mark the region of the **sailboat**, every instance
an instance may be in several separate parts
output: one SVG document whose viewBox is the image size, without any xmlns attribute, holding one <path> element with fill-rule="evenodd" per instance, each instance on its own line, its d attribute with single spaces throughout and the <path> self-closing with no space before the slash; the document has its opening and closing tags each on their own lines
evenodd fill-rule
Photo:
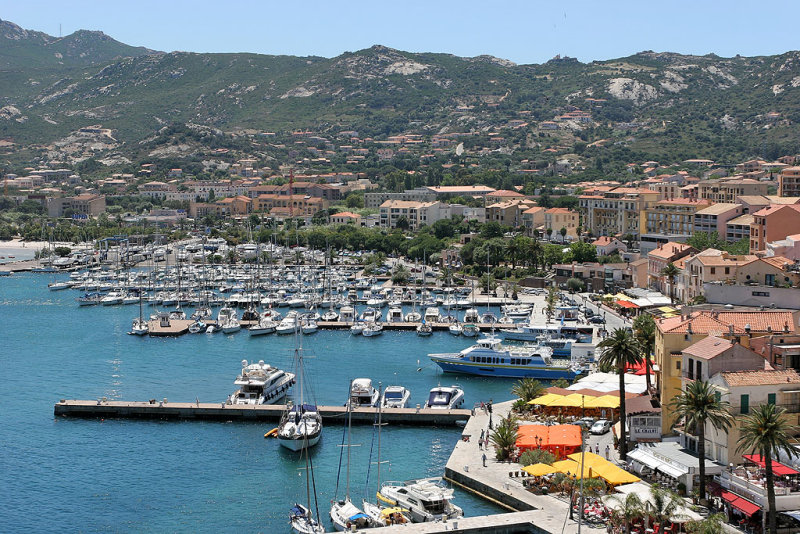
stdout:
<svg viewBox="0 0 800 534">
<path fill-rule="evenodd" d="M 292 530 L 300 534 L 324 534 L 325 530 L 323 526 L 314 517 L 309 507 L 303 505 L 299 503 L 295 503 L 291 508 L 289 512 L 289 520 Z M 313 481 L 313 465 L 307 447 L 303 448 L 305 454 L 306 492 L 307 501 L 311 506 L 311 485 Z M 314 485 L 314 503 L 318 518 L 319 512 L 316 500 L 316 490 Z"/>
<path fill-rule="evenodd" d="M 142 304 L 142 297 L 143 293 L 141 290 L 139 293 L 139 316 L 132 321 L 132 326 L 130 334 L 135 335 L 141 336 L 145 335 L 149 333 L 149 327 L 148 322 L 144 319 L 143 315 Z"/>
<path fill-rule="evenodd" d="M 281 445 L 291 450 L 297 451 L 314 446 L 320 441 L 322 430 L 322 419 L 315 405 L 304 403 L 304 392 L 305 371 L 303 365 L 303 354 L 299 339 L 299 333 L 295 329 L 295 348 L 296 374 L 299 386 L 299 404 L 288 404 L 287 409 L 282 418 L 278 428 L 277 437 Z"/>
<path fill-rule="evenodd" d="M 331 507 L 330 516 L 336 530 L 341 531 L 350 530 L 354 526 L 357 528 L 368 528 L 373 526 L 370 517 L 357 507 L 352 501 L 350 497 L 350 450 L 353 446 L 351 443 L 351 427 L 352 403 L 348 402 L 347 407 L 348 420 L 347 431 L 347 445 L 342 446 L 347 448 L 346 489 L 345 497 L 340 500 L 334 500 Z M 351 379 L 349 391 L 352 391 L 353 383 Z M 341 454 L 340 456 L 340 466 L 341 464 Z"/>
<path fill-rule="evenodd" d="M 365 498 L 362 503 L 363 510 L 371 519 L 376 526 L 385 526 L 410 523 L 411 521 L 407 514 L 408 511 L 399 507 L 393 507 L 385 508 L 377 504 L 370 501 Z M 381 481 L 380 480 L 380 471 L 382 463 L 381 458 L 381 429 L 383 425 L 382 420 L 382 407 L 383 403 L 379 403 L 378 407 L 377 424 L 377 489 L 376 496 L 380 496 Z M 381 387 L 379 383 L 379 392 Z"/>
</svg>

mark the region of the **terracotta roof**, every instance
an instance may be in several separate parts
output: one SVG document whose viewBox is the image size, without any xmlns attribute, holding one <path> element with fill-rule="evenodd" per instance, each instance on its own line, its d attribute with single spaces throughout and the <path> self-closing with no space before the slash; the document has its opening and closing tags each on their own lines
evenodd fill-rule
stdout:
<svg viewBox="0 0 800 534">
<path fill-rule="evenodd" d="M 714 336 L 709 336 L 682 350 L 682 352 L 688 355 L 704 359 L 711 359 L 721 354 L 734 346 L 734 342 L 726 339 Z"/>
<path fill-rule="evenodd" d="M 521 197 L 526 196 L 516 191 L 504 190 L 496 190 L 486 195 L 492 197 L 514 197 L 516 198 Z"/>
<path fill-rule="evenodd" d="M 567 208 L 551 208 L 546 211 L 546 213 L 555 214 L 573 214 L 577 215 L 577 212 L 572 211 Z"/>
<path fill-rule="evenodd" d="M 612 240 L 612 238 L 608 236 L 601 236 L 593 242 L 591 244 L 595 246 L 605 246 L 611 244 Z"/>
<path fill-rule="evenodd" d="M 731 224 L 736 225 L 741 225 L 748 226 L 752 224 L 755 219 L 753 215 L 749 214 L 745 214 L 729 220 L 726 224 L 731 225 Z"/>
<path fill-rule="evenodd" d="M 754 386 L 767 385 L 796 384 L 800 383 L 800 376 L 795 369 L 790 369 L 786 370 L 765 370 L 726 372 L 721 373 L 724 379 L 729 386 Z"/>
<path fill-rule="evenodd" d="M 340 212 L 330 216 L 333 217 L 339 217 L 356 218 L 360 217 L 359 215 L 351 212 Z"/>
<path fill-rule="evenodd" d="M 780 311 L 769 311 L 747 312 L 740 311 L 718 312 L 708 310 L 695 311 L 689 315 L 683 315 L 655 321 L 657 328 L 663 333 L 689 333 L 689 324 L 693 333 L 701 334 L 724 335 L 728 333 L 732 325 L 734 332 L 740 334 L 745 333 L 745 326 L 750 325 L 751 332 L 766 333 L 770 329 L 777 332 L 781 331 L 787 326 L 792 333 L 795 329 L 792 312 Z"/>
<path fill-rule="evenodd" d="M 650 395 L 643 395 L 628 399 L 626 397 L 626 412 L 628 415 L 646 413 L 660 413 L 662 409 L 658 406 L 654 406 L 653 400 Z"/>
<path fill-rule="evenodd" d="M 695 215 L 718 215 L 723 214 L 727 212 L 742 207 L 738 204 L 730 203 L 717 203 L 705 208 L 697 211 Z"/>
<path fill-rule="evenodd" d="M 693 247 L 685 243 L 669 242 L 651 251 L 648 256 L 664 259 L 668 259 Z"/>
</svg>

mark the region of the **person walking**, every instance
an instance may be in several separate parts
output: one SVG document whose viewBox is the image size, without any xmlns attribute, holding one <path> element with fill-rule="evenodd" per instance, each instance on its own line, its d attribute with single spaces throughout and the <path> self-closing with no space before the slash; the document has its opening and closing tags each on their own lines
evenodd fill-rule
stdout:
<svg viewBox="0 0 800 534">
<path fill-rule="evenodd" d="M 486 463 L 487 457 L 485 453 L 482 455 L 482 459 L 483 467 L 486 467 Z"/>
<path fill-rule="evenodd" d="M 605 451 L 605 456 L 606 460 L 609 460 L 610 454 L 610 447 L 611 446 L 607 445 Z"/>
<path fill-rule="evenodd" d="M 595 454 L 599 455 L 600 450 L 599 449 L 599 444 L 598 442 L 595 446 Z"/>
<path fill-rule="evenodd" d="M 490 399 L 487 406 L 488 413 L 491 417 L 491 415 L 493 411 L 493 403 L 492 399 Z"/>
</svg>

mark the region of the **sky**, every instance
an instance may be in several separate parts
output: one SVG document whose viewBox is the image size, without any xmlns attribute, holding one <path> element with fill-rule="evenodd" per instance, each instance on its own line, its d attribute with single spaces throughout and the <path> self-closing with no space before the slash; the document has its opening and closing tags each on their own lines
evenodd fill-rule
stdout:
<svg viewBox="0 0 800 534">
<path fill-rule="evenodd" d="M 701 55 L 711 53 L 726 57 L 776 54 L 800 48 L 792 22 L 800 17 L 800 0 L 694 0 L 638 1 L 618 0 L 464 0 L 344 1 L 200 0 L 58 0 L 0 0 L 0 19 L 55 36 L 67 35 L 79 29 L 99 30 L 124 43 L 164 51 L 215 52 L 248 52 L 265 54 L 333 57 L 379 44 L 409 52 L 441 52 L 467 57 L 487 54 L 522 64 L 542 63 L 558 54 L 586 62 L 627 56 L 643 50 L 666 51 Z"/>
</svg>

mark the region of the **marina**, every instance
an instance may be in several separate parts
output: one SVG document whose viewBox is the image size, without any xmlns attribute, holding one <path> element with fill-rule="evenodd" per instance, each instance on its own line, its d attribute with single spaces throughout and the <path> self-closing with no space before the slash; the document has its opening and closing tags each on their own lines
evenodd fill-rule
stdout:
<svg viewBox="0 0 800 534">
<path fill-rule="evenodd" d="M 279 440 L 263 439 L 286 413 L 286 404 L 231 403 L 233 372 L 244 359 L 291 372 L 295 338 L 301 337 L 310 357 L 306 362 L 313 398 L 300 401 L 292 388 L 286 392 L 287 402 L 312 402 L 326 427 L 317 445 L 307 451 L 315 472 L 318 503 L 324 503 L 332 497 L 337 436 L 346 424 L 347 385 L 358 376 L 384 391 L 391 384 L 395 406 L 383 401 L 384 456 L 392 459 L 382 479 L 406 480 L 440 476 L 478 403 L 508 397 L 513 380 L 442 371 L 427 355 L 459 352 L 498 327 L 487 323 L 468 323 L 479 336 L 454 335 L 453 322 L 482 316 L 504 317 L 500 307 L 508 299 L 474 295 L 480 304 L 449 310 L 436 301 L 450 298 L 441 286 L 431 285 L 411 299 L 413 288 L 395 288 L 388 282 L 360 281 L 356 270 L 331 297 L 352 295 L 349 284 L 370 285 L 369 289 L 356 289 L 355 298 L 325 306 L 326 293 L 319 291 L 316 303 L 291 307 L 299 299 L 288 292 L 279 303 L 271 300 L 278 286 L 265 286 L 257 296 L 246 288 L 253 275 L 243 270 L 240 290 L 228 290 L 237 285 L 233 269 L 209 291 L 182 279 L 187 269 L 166 270 L 168 278 L 156 283 L 153 270 L 95 271 L 90 283 L 82 270 L 74 274 L 16 273 L 3 281 L 4 304 L 11 312 L 9 347 L 14 354 L 9 375 L 24 376 L 25 356 L 33 346 L 47 364 L 62 369 L 50 396 L 37 404 L 54 416 L 55 428 L 37 425 L 45 443 L 58 443 L 77 430 L 97 441 L 89 450 L 123 439 L 143 444 L 155 459 L 153 466 L 135 474 L 155 483 L 166 473 L 185 478 L 164 462 L 172 455 L 161 443 L 196 441 L 179 455 L 184 458 L 209 456 L 198 447 L 215 441 L 250 451 L 246 456 L 287 482 L 303 472 L 297 452 L 280 446 Z M 222 530 L 232 514 L 243 517 L 242 529 L 286 531 L 288 500 L 271 496 L 275 490 L 259 484 L 262 478 L 250 469 L 230 481 L 237 486 L 245 480 L 262 488 L 256 494 L 276 502 L 262 513 L 216 512 Z M 376 406 L 355 407 L 351 412 L 353 449 L 353 480 L 370 481 Z M 460 482 L 453 484 L 455 504 L 464 512 L 458 521 L 485 526 L 496 522 L 484 518 L 509 508 L 496 499 L 476 495 Z M 304 323 L 316 313 L 315 328 L 290 336 L 247 334 L 250 327 L 287 316 L 296 311 Z M 81 292 L 114 293 L 115 304 L 78 306 L 74 291 L 54 291 L 49 284 L 66 282 Z M 158 507 L 151 519 L 156 527 L 143 526 L 138 516 L 129 517 L 143 531 L 170 529 L 181 520 L 168 507 L 180 508 L 175 502 Z M 354 335 L 353 327 L 367 310 L 368 299 L 382 319 L 380 336 Z M 69 343 L 47 333 L 35 332 L 35 323 L 19 323 L 20 316 L 37 318 L 37 314 L 47 321 L 59 321 L 59 331 L 72 331 Z M 239 323 L 227 334 L 190 334 L 191 329 L 208 332 L 232 316 Z M 114 470 L 127 470 L 139 455 L 134 447 L 113 462 Z M 182 490 L 173 497 L 203 510 L 208 507 Z M 141 314 L 149 335 L 126 335 Z M 312 513 L 330 531 L 326 505 Z M 332 318 L 333 312 L 352 313 L 352 320 L 321 320 L 322 313 Z M 300 487 L 288 486 L 296 503 L 308 503 Z M 534 309 L 543 310 L 541 297 L 524 296 Z M 132 497 L 133 488 L 114 486 L 112 493 Z M 288 268 L 280 275 L 284 281 L 307 267 Z M 59 483 L 60 491 L 82 492 L 69 481 Z M 257 301 L 262 317 L 244 319 Z M 389 297 L 383 307 L 374 294 L 376 286 Z M 190 483 L 206 495 L 218 486 L 203 488 L 194 477 Z M 404 320 L 416 310 L 425 311 L 416 322 Z M 432 523 L 420 525 L 420 532 L 436 532 Z M 233 315 L 219 318 L 218 310 L 228 307 Z M 211 314 L 197 319 L 207 301 Z M 429 327 L 431 336 L 419 335 L 420 326 Z M 222 461 L 221 467 L 237 461 L 236 456 Z M 177 287 L 191 288 L 184 298 Z M 119 504 L 107 512 L 119 516 Z M 313 295 L 297 287 L 294 294 Z M 397 309 L 390 322 L 387 309 Z M 25 461 L 12 455 L 6 462 Z M 502 524 L 522 526 L 504 518 Z M 50 460 L 41 462 L 59 471 Z M 19 383 L 14 377 L 4 387 Z"/>
</svg>

